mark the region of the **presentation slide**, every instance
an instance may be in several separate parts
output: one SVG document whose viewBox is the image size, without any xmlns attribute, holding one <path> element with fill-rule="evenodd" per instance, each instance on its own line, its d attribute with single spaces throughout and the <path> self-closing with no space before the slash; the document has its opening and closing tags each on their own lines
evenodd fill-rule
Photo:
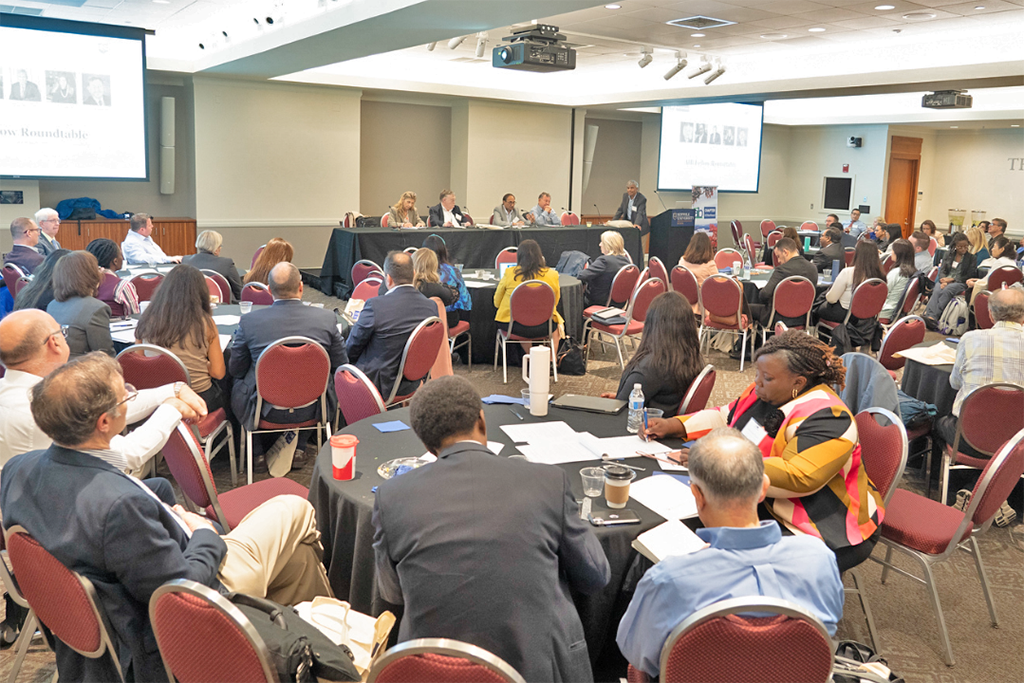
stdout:
<svg viewBox="0 0 1024 683">
<path fill-rule="evenodd" d="M 9 177 L 135 179 L 147 179 L 144 97 L 144 43 L 140 35 L 138 39 L 13 27 L 6 16 L 0 34 L 0 175 Z"/>
<path fill-rule="evenodd" d="M 758 192 L 763 105 L 721 103 L 662 107 L 662 117 L 658 181 L 659 190 L 689 191 L 693 186 L 717 186 L 720 192 Z"/>
</svg>

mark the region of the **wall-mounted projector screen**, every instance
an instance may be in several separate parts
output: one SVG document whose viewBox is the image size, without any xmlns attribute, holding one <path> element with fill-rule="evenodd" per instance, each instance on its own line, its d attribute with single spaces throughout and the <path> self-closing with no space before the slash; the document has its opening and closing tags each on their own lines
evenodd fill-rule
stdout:
<svg viewBox="0 0 1024 683">
<path fill-rule="evenodd" d="M 74 178 L 136 180 L 148 180 L 145 109 L 145 30 L 0 13 L 0 176 L 22 178 Z"/>
<path fill-rule="evenodd" d="M 688 191 L 694 186 L 717 186 L 720 192 L 758 192 L 763 112 L 763 105 L 727 103 L 663 107 L 658 175 L 658 190 Z"/>
</svg>

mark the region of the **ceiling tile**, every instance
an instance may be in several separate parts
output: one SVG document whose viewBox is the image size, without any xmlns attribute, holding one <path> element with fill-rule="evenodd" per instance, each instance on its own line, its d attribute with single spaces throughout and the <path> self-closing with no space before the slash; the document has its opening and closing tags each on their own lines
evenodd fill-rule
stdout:
<svg viewBox="0 0 1024 683">
<path fill-rule="evenodd" d="M 863 13 L 837 8 L 829 8 L 827 9 L 819 10 L 794 14 L 793 17 L 803 23 L 808 23 L 833 22 L 861 18 L 867 15 Z"/>
<path fill-rule="evenodd" d="M 963 2 L 953 5 L 943 6 L 942 10 L 948 12 L 960 13 L 966 16 L 972 16 L 1008 10 L 1017 10 L 1021 8 L 1008 2 L 997 0 L 977 0 L 973 2 Z M 976 6 L 983 6 L 984 10 L 975 10 Z"/>
<path fill-rule="evenodd" d="M 867 16 L 862 18 L 838 21 L 833 23 L 837 26 L 848 29 L 855 30 L 877 28 L 892 28 L 898 26 L 903 20 L 899 17 Z"/>
</svg>

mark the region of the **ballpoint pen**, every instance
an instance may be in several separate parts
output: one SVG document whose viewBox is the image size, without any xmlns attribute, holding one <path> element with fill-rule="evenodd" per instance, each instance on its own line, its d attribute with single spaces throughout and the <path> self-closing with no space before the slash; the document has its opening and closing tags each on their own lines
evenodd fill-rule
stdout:
<svg viewBox="0 0 1024 683">
<path fill-rule="evenodd" d="M 525 418 L 517 411 L 513 408 L 510 407 L 509 409 L 519 420 L 524 421 Z"/>
<path fill-rule="evenodd" d="M 647 435 L 648 423 L 648 413 L 647 408 L 644 408 L 642 413 L 643 417 L 643 433 L 640 437 L 645 441 L 650 441 Z"/>
</svg>

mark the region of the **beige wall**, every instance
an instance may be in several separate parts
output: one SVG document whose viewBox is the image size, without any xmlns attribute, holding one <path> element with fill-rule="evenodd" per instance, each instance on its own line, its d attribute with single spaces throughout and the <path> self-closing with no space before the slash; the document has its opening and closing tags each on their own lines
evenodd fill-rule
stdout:
<svg viewBox="0 0 1024 683">
<path fill-rule="evenodd" d="M 603 214 L 613 214 L 618 207 L 627 181 L 631 179 L 640 182 L 641 161 L 642 123 L 638 121 L 626 121 L 586 117 L 586 125 L 595 125 L 599 128 L 589 183 L 582 199 L 581 212 L 588 214 L 596 213 L 595 202 Z M 642 187 L 642 191 L 648 198 L 648 214 L 661 213 L 660 204 L 656 212 L 650 202 L 656 200 L 650 191 L 656 186 Z"/>
<path fill-rule="evenodd" d="M 418 194 L 417 207 L 421 215 L 426 215 L 429 206 L 436 204 L 439 191 L 451 185 L 451 136 L 452 114 L 450 107 L 362 100 L 361 108 L 360 143 L 360 198 L 358 210 L 367 215 L 379 215 L 396 202 L 403 191 L 412 190 Z"/>
</svg>

